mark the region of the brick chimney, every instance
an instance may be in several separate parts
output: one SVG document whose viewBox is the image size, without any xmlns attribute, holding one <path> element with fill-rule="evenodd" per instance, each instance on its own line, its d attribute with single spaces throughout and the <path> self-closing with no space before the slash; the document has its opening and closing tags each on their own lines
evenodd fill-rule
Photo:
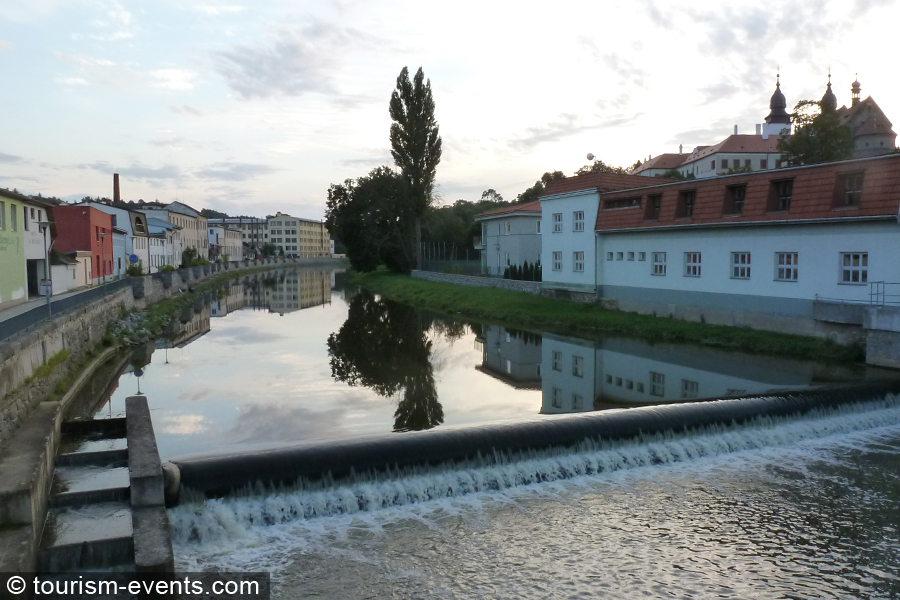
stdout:
<svg viewBox="0 0 900 600">
<path fill-rule="evenodd" d="M 120 202 L 119 174 L 115 173 L 113 176 L 113 201 L 116 203 Z"/>
</svg>

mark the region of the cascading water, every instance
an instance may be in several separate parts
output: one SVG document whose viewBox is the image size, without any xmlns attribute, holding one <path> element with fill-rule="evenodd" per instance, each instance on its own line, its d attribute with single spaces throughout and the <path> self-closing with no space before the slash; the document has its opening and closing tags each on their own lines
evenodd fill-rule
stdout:
<svg viewBox="0 0 900 600">
<path fill-rule="evenodd" d="M 423 466 L 348 477 L 340 481 L 302 482 L 292 488 L 259 487 L 228 498 L 189 502 L 172 510 L 170 516 L 174 531 L 174 541 L 181 545 L 212 543 L 245 535 L 250 529 L 325 517 L 364 513 L 483 493 L 503 492 L 517 487 L 599 476 L 613 472 L 655 465 L 666 465 L 768 448 L 788 446 L 806 441 L 900 426 L 900 397 L 889 394 L 880 400 L 813 410 L 799 417 L 759 417 L 739 425 L 712 424 L 677 433 L 668 432 L 612 442 L 585 441 L 574 447 L 509 453 L 497 452 L 489 456 L 432 467 Z"/>
</svg>

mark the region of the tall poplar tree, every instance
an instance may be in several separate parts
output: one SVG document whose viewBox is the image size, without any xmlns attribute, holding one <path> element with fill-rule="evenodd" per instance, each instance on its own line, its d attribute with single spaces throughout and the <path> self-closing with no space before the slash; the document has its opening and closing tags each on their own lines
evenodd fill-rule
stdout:
<svg viewBox="0 0 900 600">
<path fill-rule="evenodd" d="M 408 70 L 405 66 L 397 78 L 396 87 L 391 97 L 389 111 L 393 122 L 390 129 L 391 153 L 409 187 L 412 212 L 415 216 L 415 245 L 416 267 L 421 269 L 421 222 L 430 203 L 437 166 L 441 158 L 441 141 L 438 124 L 435 118 L 435 106 L 431 91 L 430 80 L 425 80 L 423 70 L 419 68 L 411 83 Z"/>
</svg>

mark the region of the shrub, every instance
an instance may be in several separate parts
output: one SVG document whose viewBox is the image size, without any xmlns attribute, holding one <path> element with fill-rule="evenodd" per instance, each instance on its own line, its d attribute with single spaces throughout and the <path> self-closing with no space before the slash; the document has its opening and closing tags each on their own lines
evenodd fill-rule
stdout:
<svg viewBox="0 0 900 600">
<path fill-rule="evenodd" d="M 138 261 L 137 263 L 131 264 L 126 268 L 126 274 L 130 276 L 138 277 L 143 275 L 142 261 Z"/>
<path fill-rule="evenodd" d="M 177 268 L 173 265 L 166 264 L 158 268 L 159 272 L 174 272 Z"/>
</svg>

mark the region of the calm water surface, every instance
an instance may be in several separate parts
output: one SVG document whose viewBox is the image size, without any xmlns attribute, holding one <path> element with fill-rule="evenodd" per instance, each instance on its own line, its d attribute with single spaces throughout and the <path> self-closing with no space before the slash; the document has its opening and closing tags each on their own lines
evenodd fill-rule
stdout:
<svg viewBox="0 0 900 600">
<path fill-rule="evenodd" d="M 664 437 L 512 457 L 497 465 L 459 464 L 325 486 L 296 488 L 183 505 L 169 511 L 179 569 L 270 570 L 278 598 L 899 598 L 900 587 L 900 399 L 889 398 L 843 412 L 715 428 Z M 289 272 L 274 280 L 235 284 L 183 314 L 172 336 L 132 356 L 105 405 L 84 411 L 115 416 L 138 389 L 148 395 L 162 456 L 296 442 L 523 419 L 552 418 L 551 414 L 754 394 L 894 376 L 883 372 L 616 339 L 580 340 L 447 320 L 344 287 L 331 273 Z"/>
</svg>

